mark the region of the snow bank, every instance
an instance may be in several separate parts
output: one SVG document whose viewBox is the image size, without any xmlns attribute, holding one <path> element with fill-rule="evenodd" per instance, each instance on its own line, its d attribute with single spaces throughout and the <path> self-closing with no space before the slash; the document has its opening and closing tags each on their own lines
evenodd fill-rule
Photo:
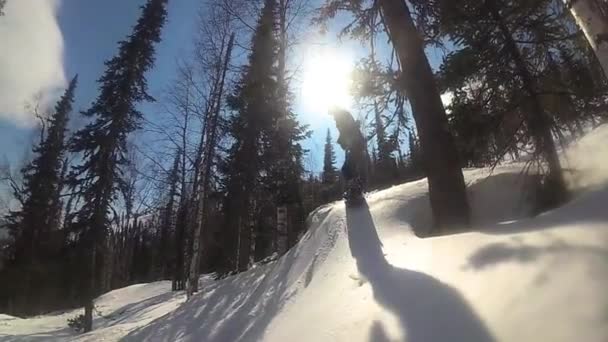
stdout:
<svg viewBox="0 0 608 342">
<path fill-rule="evenodd" d="M 605 125 L 597 128 L 589 133 L 582 139 L 574 143 L 563 155 L 564 167 L 568 169 L 567 178 L 572 188 L 579 192 L 595 189 L 599 188 L 608 184 L 608 154 L 608 130 Z"/>
<path fill-rule="evenodd" d="M 201 292 L 183 305 L 183 294 L 171 294 L 168 282 L 137 285 L 108 293 L 98 299 L 97 304 L 104 316 L 95 318 L 96 331 L 76 337 L 65 328 L 65 319 L 76 312 L 24 320 L 0 321 L 0 341 L 49 340 L 116 341 L 341 341 L 417 341 L 608 341 L 608 292 L 604 290 L 608 279 L 608 210 L 607 170 L 602 166 L 608 155 L 605 145 L 608 141 L 608 127 L 601 127 L 590 134 L 565 154 L 576 161 L 576 168 L 592 178 L 571 179 L 571 184 L 579 193 L 575 200 L 562 207 L 534 218 L 529 218 L 530 206 L 524 193 L 528 187 L 526 178 L 520 177 L 521 163 L 498 167 L 492 174 L 485 169 L 466 170 L 465 176 L 473 209 L 475 232 L 422 239 L 431 221 L 425 180 L 400 185 L 369 195 L 366 207 L 348 210 L 341 202 L 321 207 L 309 219 L 310 229 L 295 248 L 277 261 L 220 281 L 202 280 Z"/>
<path fill-rule="evenodd" d="M 78 335 L 67 325 L 67 320 L 82 314 L 82 309 L 62 312 L 26 319 L 13 318 L 4 320 L 0 316 L 0 341 L 117 341 L 128 332 L 176 309 L 185 299 L 184 293 L 171 293 L 171 281 L 163 281 L 147 284 L 139 284 L 112 291 L 96 299 L 96 312 L 94 312 L 94 325 L 97 330 L 90 334 Z M 12 316 L 1 315 L 9 318 Z"/>
</svg>

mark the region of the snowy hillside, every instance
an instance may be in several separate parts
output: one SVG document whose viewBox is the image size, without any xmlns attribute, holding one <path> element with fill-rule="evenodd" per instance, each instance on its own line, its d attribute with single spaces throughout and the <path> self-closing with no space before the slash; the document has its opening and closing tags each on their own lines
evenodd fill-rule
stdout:
<svg viewBox="0 0 608 342">
<path fill-rule="evenodd" d="M 310 230 L 296 247 L 278 261 L 217 282 L 203 277 L 200 293 L 185 303 L 183 294 L 171 294 L 169 282 L 136 285 L 108 293 L 97 300 L 96 331 L 85 335 L 76 335 L 67 328 L 66 319 L 80 313 L 76 311 L 23 320 L 0 315 L 0 341 L 237 341 L 410 341 L 608 341 L 608 209 L 608 170 L 604 164 L 608 159 L 608 126 L 595 130 L 565 153 L 570 171 L 569 180 L 578 195 L 573 201 L 555 210 L 527 220 L 530 208 L 522 190 L 528 186 L 520 176 L 521 164 L 499 167 L 491 175 L 488 169 L 465 171 L 476 227 L 475 232 L 422 239 L 430 220 L 425 180 L 409 183 L 368 195 L 368 207 L 352 210 L 339 203 L 319 208 L 310 218 Z"/>
</svg>

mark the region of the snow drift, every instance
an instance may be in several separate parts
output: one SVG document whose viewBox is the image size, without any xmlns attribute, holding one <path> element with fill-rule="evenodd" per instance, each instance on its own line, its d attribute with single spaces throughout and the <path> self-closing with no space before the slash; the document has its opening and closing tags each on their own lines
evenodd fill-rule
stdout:
<svg viewBox="0 0 608 342">
<path fill-rule="evenodd" d="M 529 219 L 531 209 L 525 189 L 529 187 L 528 180 L 520 175 L 522 164 L 509 164 L 493 171 L 478 169 L 465 171 L 476 229 L 472 232 L 440 237 L 422 238 L 431 223 L 425 180 L 405 184 L 368 195 L 366 207 L 348 210 L 341 202 L 318 208 L 309 218 L 310 229 L 296 246 L 277 261 L 220 281 L 201 278 L 201 291 L 186 303 L 182 294 L 171 293 L 168 282 L 137 285 L 111 292 L 99 298 L 96 303 L 101 315 L 97 315 L 94 332 L 77 336 L 66 327 L 66 319 L 77 311 L 23 320 L 0 316 L 0 341 L 78 340 L 83 341 L 350 341 L 409 341 L 608 341 L 608 325 L 608 227 L 608 170 L 604 164 L 608 156 L 608 127 L 599 127 L 564 153 L 571 170 L 569 180 L 578 197 L 560 208 Z"/>
</svg>

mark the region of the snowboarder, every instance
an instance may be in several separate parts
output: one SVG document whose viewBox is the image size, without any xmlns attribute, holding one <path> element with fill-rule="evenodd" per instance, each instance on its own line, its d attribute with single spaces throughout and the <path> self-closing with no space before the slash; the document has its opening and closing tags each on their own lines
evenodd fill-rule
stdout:
<svg viewBox="0 0 608 342">
<path fill-rule="evenodd" d="M 329 112 L 335 119 L 337 128 L 339 132 L 339 137 L 337 141 L 340 146 L 345 152 L 345 160 L 341 170 L 342 174 L 346 181 L 346 190 L 344 196 L 347 205 L 356 205 L 364 202 L 363 192 L 366 179 L 366 141 L 360 130 L 359 122 L 355 120 L 348 111 L 340 109 L 333 109 Z"/>
</svg>

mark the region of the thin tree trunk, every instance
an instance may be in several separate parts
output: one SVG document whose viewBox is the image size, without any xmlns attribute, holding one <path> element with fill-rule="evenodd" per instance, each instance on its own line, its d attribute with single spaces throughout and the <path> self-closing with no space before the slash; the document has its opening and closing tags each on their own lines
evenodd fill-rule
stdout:
<svg viewBox="0 0 608 342">
<path fill-rule="evenodd" d="M 288 205 L 284 204 L 277 207 L 277 218 L 276 247 L 275 249 L 278 253 L 280 255 L 284 254 L 288 248 Z"/>
<path fill-rule="evenodd" d="M 292 143 L 288 139 L 282 139 L 284 136 L 281 131 L 283 121 L 286 117 L 288 112 L 287 97 L 288 88 L 286 72 L 286 64 L 288 41 L 288 30 L 287 26 L 288 18 L 288 8 L 289 0 L 279 0 L 279 13 L 278 17 L 279 21 L 279 46 L 277 60 L 278 58 L 278 81 L 281 92 L 281 96 L 285 101 L 281 104 L 285 107 L 281 109 L 284 116 L 280 117 L 277 127 L 277 135 L 280 139 L 278 141 L 279 158 L 281 158 L 281 163 L 289 161 L 288 145 Z M 279 193 L 276 205 L 276 217 L 275 238 L 267 237 L 265 239 L 272 239 L 272 249 L 280 254 L 285 253 L 288 247 L 287 238 L 287 224 L 289 216 L 288 205 L 285 200 L 288 194 Z M 284 177 L 282 181 L 289 182 L 284 175 L 288 172 L 283 164 L 282 172 Z M 284 192 L 287 184 L 283 184 L 284 188 L 278 191 Z"/>
<path fill-rule="evenodd" d="M 90 270 L 90 280 L 89 287 L 85 301 L 84 312 L 84 333 L 92 331 L 93 327 L 93 313 L 95 293 L 96 283 L 96 259 L 97 249 L 96 242 L 97 241 L 93 240 L 91 249 L 90 254 L 91 252 L 90 263 L 91 261 Z"/>
<path fill-rule="evenodd" d="M 465 184 L 453 138 L 448 130 L 448 123 L 447 118 L 434 77 L 432 70 L 424 51 L 423 42 L 414 24 L 405 0 L 379 0 L 379 5 L 402 68 L 401 83 L 404 91 L 411 103 L 423 153 L 424 162 L 428 179 L 430 202 L 434 220 L 433 225 L 434 231 L 465 227 L 470 224 L 470 209 L 468 203 Z"/>
<path fill-rule="evenodd" d="M 177 193 L 177 183 L 179 179 L 178 173 L 179 173 L 181 149 L 178 149 L 171 172 L 169 176 L 170 185 L 169 196 L 169 200 L 165 208 L 161 225 L 159 258 L 160 268 L 160 275 L 163 279 L 169 276 L 168 270 L 170 266 L 170 254 L 168 251 L 170 232 L 171 227 L 173 226 L 173 222 L 175 201 L 175 197 Z"/>
<path fill-rule="evenodd" d="M 251 252 L 251 240 L 253 228 L 254 227 L 253 220 L 253 215 L 247 215 L 244 220 L 239 220 L 239 244 L 238 259 L 237 270 L 240 272 L 246 271 L 249 265 L 250 258 Z"/>
<path fill-rule="evenodd" d="M 575 19 L 578 25 L 582 30 L 595 53 L 606 77 L 608 77 L 608 21 L 606 17 L 606 5 L 601 3 L 603 0 L 563 0 L 566 5 Z"/>
<path fill-rule="evenodd" d="M 187 219 L 187 209 L 185 206 L 184 200 L 180 200 L 180 203 L 178 211 L 178 216 L 176 224 L 175 258 L 174 271 L 173 275 L 172 290 L 175 291 L 179 291 L 184 289 L 184 256 L 185 226 Z M 182 196 L 186 196 L 183 193 Z"/>
<path fill-rule="evenodd" d="M 200 261 L 201 232 L 205 224 L 206 214 L 206 201 L 210 185 L 210 174 L 216 147 L 219 115 L 220 114 L 226 75 L 228 69 L 235 37 L 234 32 L 230 37 L 227 48 L 220 80 L 214 107 L 214 111 L 210 121 L 208 129 L 209 136 L 207 137 L 204 155 L 202 160 L 203 164 L 202 172 L 200 177 L 199 198 L 197 212 L 198 218 L 196 221 L 196 225 L 193 238 L 193 253 L 190 265 L 189 275 L 190 273 L 187 295 L 188 299 L 194 292 L 198 291 L 198 284 Z"/>
</svg>

